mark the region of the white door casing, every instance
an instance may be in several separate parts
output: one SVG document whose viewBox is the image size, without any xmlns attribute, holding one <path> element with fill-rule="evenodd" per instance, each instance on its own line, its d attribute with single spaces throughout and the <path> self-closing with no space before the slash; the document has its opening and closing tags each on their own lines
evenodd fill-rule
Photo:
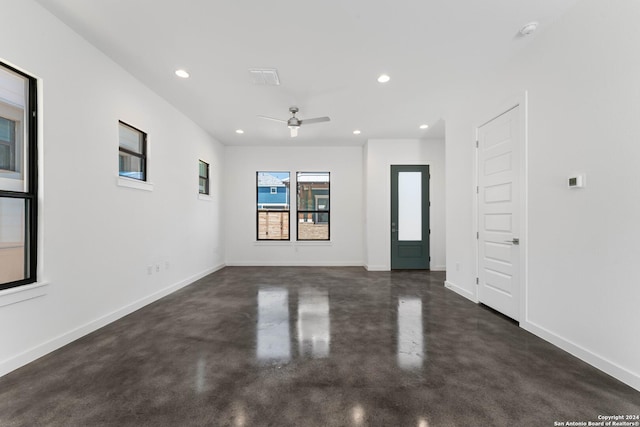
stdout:
<svg viewBox="0 0 640 427">
<path fill-rule="evenodd" d="M 522 195 L 521 158 L 524 143 L 520 127 L 520 107 L 516 106 L 478 128 L 478 193 L 477 197 L 478 227 L 478 301 L 518 321 L 520 320 L 521 274 L 521 199 Z"/>
</svg>

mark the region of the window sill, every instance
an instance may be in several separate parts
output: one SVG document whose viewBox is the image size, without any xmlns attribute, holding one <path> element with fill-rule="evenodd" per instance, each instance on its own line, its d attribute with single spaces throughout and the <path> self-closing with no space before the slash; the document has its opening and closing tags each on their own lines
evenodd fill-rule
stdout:
<svg viewBox="0 0 640 427">
<path fill-rule="evenodd" d="M 254 241 L 254 246 L 332 246 L 332 241 L 301 241 L 273 240 L 272 241 L 266 240 L 256 241 L 258 240 Z"/>
<path fill-rule="evenodd" d="M 198 199 L 200 200 L 212 202 L 213 201 L 213 197 L 212 196 L 207 194 L 203 194 L 199 193 L 198 195 Z"/>
<path fill-rule="evenodd" d="M 148 191 L 153 191 L 154 186 L 153 183 L 138 180 L 119 176 L 117 178 L 117 186 L 141 190 Z"/>
<path fill-rule="evenodd" d="M 6 306 L 32 299 L 46 295 L 48 286 L 47 282 L 41 282 L 28 285 L 24 285 L 0 291 L 0 307 Z"/>
</svg>

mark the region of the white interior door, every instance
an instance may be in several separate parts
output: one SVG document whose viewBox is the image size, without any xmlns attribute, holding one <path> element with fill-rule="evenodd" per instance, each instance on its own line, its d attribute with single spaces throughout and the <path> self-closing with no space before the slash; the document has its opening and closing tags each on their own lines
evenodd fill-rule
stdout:
<svg viewBox="0 0 640 427">
<path fill-rule="evenodd" d="M 523 143 L 519 128 L 519 107 L 516 107 L 478 128 L 478 296 L 480 302 L 514 319 L 519 321 L 520 289 L 520 192 L 520 152 Z"/>
</svg>

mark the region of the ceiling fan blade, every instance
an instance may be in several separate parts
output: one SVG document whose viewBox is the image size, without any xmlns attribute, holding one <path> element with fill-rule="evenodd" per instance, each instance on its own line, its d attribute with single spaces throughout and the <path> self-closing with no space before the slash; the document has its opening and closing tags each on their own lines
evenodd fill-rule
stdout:
<svg viewBox="0 0 640 427">
<path fill-rule="evenodd" d="M 256 117 L 260 118 L 265 119 L 282 123 L 287 123 L 287 120 L 283 120 L 266 116 L 259 115 Z"/>
<path fill-rule="evenodd" d="M 315 118 L 307 119 L 300 120 L 300 123 L 303 124 L 308 124 L 324 122 L 330 121 L 330 118 L 328 117 L 319 117 Z"/>
<path fill-rule="evenodd" d="M 290 133 L 291 137 L 297 137 L 298 133 L 298 131 L 299 127 L 290 127 Z"/>
</svg>

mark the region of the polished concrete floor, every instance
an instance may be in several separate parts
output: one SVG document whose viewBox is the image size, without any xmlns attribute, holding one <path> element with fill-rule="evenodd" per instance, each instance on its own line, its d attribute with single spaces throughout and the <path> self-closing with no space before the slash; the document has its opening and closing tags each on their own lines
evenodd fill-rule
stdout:
<svg viewBox="0 0 640 427">
<path fill-rule="evenodd" d="M 414 271 L 367 272 L 361 268 L 278 268 L 228 267 L 0 379 L 0 426 L 480 426 L 553 426 L 555 421 L 597 421 L 599 415 L 640 414 L 640 393 L 517 327 L 513 322 L 444 288 L 444 274 Z"/>
</svg>

